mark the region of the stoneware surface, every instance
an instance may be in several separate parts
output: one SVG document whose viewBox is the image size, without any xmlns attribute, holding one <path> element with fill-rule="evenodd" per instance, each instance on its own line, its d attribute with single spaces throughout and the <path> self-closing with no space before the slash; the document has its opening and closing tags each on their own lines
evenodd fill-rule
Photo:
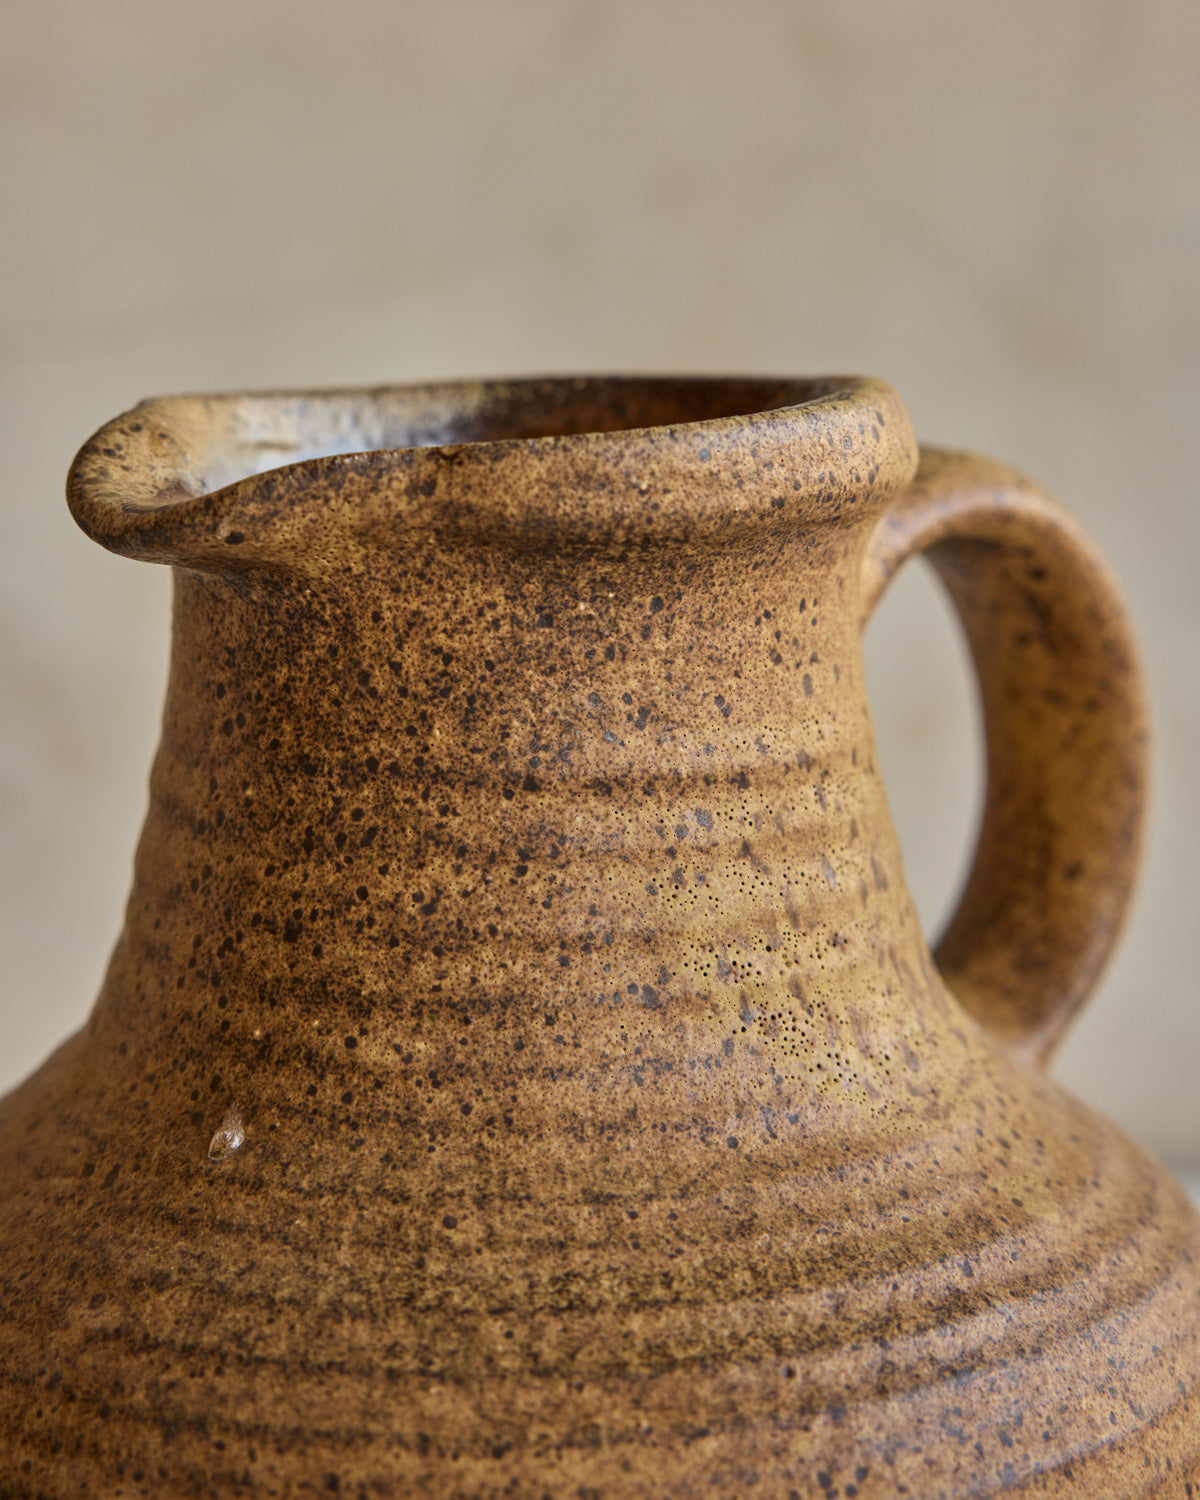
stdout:
<svg viewBox="0 0 1200 1500">
<path fill-rule="evenodd" d="M 1200 1485 L 1200 1220 L 1168 1174 L 1039 1071 L 1109 952 L 1129 889 L 1142 810 L 1144 710 L 1120 600 L 1085 537 L 1025 479 L 991 462 L 917 451 L 901 401 L 880 381 L 524 380 L 516 383 L 150 401 L 107 426 L 80 452 L 68 486 L 75 518 L 108 548 L 175 567 L 174 657 L 125 930 L 90 1022 L 0 1107 L 0 1491 L 6 1495 L 782 1496 L 1189 1495 Z M 987 809 L 973 876 L 934 963 L 913 914 L 875 760 L 858 643 L 863 622 L 896 566 L 923 549 L 962 612 L 981 678 L 990 762 Z"/>
</svg>

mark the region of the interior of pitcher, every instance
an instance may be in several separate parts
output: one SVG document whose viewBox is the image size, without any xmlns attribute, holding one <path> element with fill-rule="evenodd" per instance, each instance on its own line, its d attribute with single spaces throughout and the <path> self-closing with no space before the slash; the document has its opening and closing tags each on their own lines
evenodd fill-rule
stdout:
<svg viewBox="0 0 1200 1500">
<path fill-rule="evenodd" d="M 223 436 L 209 456 L 206 487 L 215 488 L 284 465 L 320 457 L 356 452 L 561 437 L 685 424 L 739 416 L 804 404 L 840 391 L 846 382 L 835 379 L 728 377 L 631 377 L 530 378 L 505 381 L 456 382 L 324 392 L 274 393 L 231 397 Z"/>
</svg>

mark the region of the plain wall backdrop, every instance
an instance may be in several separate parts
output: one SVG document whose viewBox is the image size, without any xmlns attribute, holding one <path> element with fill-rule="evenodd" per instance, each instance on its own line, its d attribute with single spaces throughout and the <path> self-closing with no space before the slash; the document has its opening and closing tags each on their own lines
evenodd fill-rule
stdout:
<svg viewBox="0 0 1200 1500">
<path fill-rule="evenodd" d="M 606 3 L 318 0 L 9 0 L 0 19 L 0 409 L 4 464 L 0 476 L 0 1089 L 17 1080 L 87 1015 L 120 922 L 164 684 L 169 578 L 164 570 L 110 558 L 73 530 L 61 494 L 72 451 L 99 424 L 144 396 L 178 391 L 401 381 L 462 374 L 647 370 L 878 374 L 897 385 L 925 439 L 994 453 L 1028 470 L 1069 504 L 1104 550 L 1125 588 L 1143 644 L 1156 725 L 1154 812 L 1141 892 L 1120 955 L 1060 1056 L 1058 1074 L 1178 1166 L 1200 1166 L 1197 841 L 1200 836 L 1200 520 L 1192 433 L 1200 398 L 1199 8 L 1185 0 L 1011 0 L 1003 6 L 928 0 L 804 4 L 789 0 L 610 0 Z M 868 636 L 869 677 L 881 748 L 913 887 L 931 932 L 948 911 L 969 855 L 982 779 L 973 690 L 956 628 L 932 585 L 915 566 L 892 589 Z"/>
</svg>

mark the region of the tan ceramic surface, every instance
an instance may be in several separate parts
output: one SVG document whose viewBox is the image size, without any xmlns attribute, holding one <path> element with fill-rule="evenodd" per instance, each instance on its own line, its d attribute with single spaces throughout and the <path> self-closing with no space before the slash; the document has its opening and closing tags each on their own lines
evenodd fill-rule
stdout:
<svg viewBox="0 0 1200 1500">
<path fill-rule="evenodd" d="M 1115 962 L 1055 1061 L 1055 1074 L 1175 1165 L 1200 1167 L 1200 1009 L 1195 1002 L 1195 850 L 1200 830 L 1200 589 L 1194 412 L 1200 407 L 1199 7 L 1190 0 L 1009 0 L 999 7 L 940 0 L 802 6 L 793 0 L 507 1 L 266 0 L 165 5 L 159 0 L 6 0 L 0 11 L 0 229 L 0 780 L 0 1091 L 14 1086 L 85 1019 L 117 932 L 162 704 L 169 609 L 169 573 L 96 554 L 61 507 L 62 479 L 81 436 L 151 393 L 392 382 L 495 372 L 854 369 L 883 370 L 902 392 L 921 439 L 1002 454 L 1064 498 L 1116 567 L 1138 625 L 1155 717 L 1152 816 L 1135 918 Z M 910 887 L 930 937 L 940 932 L 970 852 L 982 782 L 971 678 L 938 586 L 921 563 L 903 571 L 865 637 L 873 719 Z"/>
<path fill-rule="evenodd" d="M 90 1023 L 0 1108 L 0 1427 L 5 1494 L 558 1496 L 1179 1495 L 1200 1483 L 1198 1219 L 1162 1169 L 1036 1070 L 1105 959 L 1129 888 L 1142 803 L 1142 702 L 1123 612 L 1100 564 L 1071 523 L 1010 470 L 946 453 L 918 458 L 903 405 L 881 382 L 557 382 L 150 402 L 108 426 L 79 455 L 69 489 L 77 520 L 110 548 L 176 566 L 172 677 L 126 925 Z M 975 876 L 938 959 L 962 1000 L 952 999 L 927 951 L 907 893 L 877 767 L 861 669 L 860 626 L 891 571 L 925 547 L 965 614 L 989 712 L 990 799 Z"/>
</svg>

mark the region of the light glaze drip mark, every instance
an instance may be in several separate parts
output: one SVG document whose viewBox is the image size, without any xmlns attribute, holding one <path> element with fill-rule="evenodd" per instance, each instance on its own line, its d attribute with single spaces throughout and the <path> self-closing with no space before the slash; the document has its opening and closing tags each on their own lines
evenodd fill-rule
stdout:
<svg viewBox="0 0 1200 1500">
<path fill-rule="evenodd" d="M 208 1150 L 208 1155 L 211 1161 L 223 1161 L 233 1156 L 243 1144 L 245 1137 L 244 1123 L 241 1111 L 237 1104 L 232 1104 L 228 1110 L 221 1125 L 212 1138 Z"/>
</svg>

